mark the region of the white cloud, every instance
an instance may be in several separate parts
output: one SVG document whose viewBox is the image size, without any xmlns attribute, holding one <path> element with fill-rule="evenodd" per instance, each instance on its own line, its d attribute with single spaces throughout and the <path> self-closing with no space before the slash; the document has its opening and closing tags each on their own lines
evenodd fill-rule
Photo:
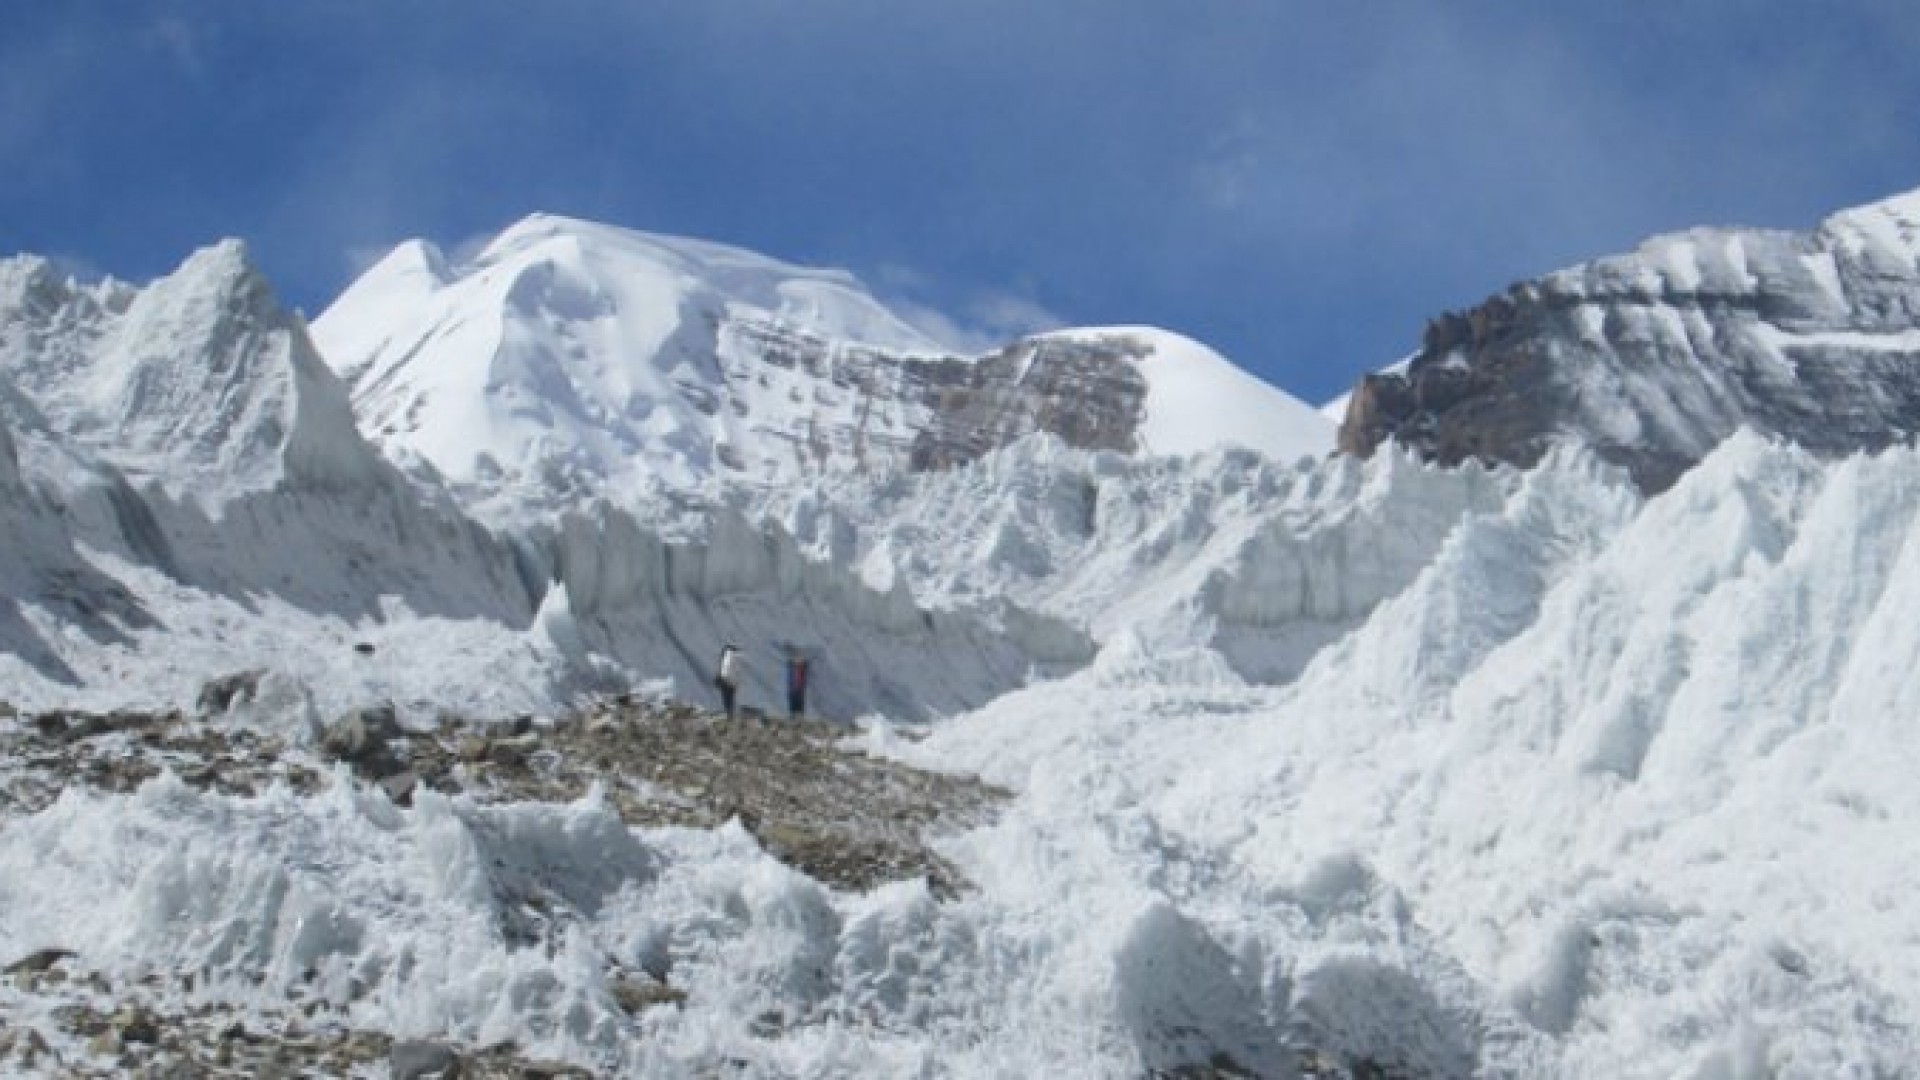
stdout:
<svg viewBox="0 0 1920 1080">
<path fill-rule="evenodd" d="M 1004 338 L 1018 337 L 1060 328 L 1067 325 L 1067 320 L 1029 297 L 1011 293 L 985 293 L 975 297 L 968 306 L 969 322 L 982 330 Z"/>
<path fill-rule="evenodd" d="M 1032 298 L 1009 290 L 977 290 L 959 297 L 955 316 L 908 296 L 882 294 L 880 299 L 892 311 L 934 341 L 962 355 L 977 355 L 991 352 L 1019 338 L 1068 325 L 1067 321 Z M 882 270 L 877 276 L 892 283 L 910 280 L 925 283 L 927 278 L 909 270 L 903 275 Z"/>
</svg>

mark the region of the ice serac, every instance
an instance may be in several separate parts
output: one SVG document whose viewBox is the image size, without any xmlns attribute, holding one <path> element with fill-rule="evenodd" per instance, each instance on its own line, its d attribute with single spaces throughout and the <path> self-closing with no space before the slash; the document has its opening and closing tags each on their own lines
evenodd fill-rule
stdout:
<svg viewBox="0 0 1920 1080">
<path fill-rule="evenodd" d="M 377 470 L 379 459 L 359 436 L 341 386 L 316 355 L 300 318 L 283 308 L 239 241 L 228 240 L 194 253 L 172 274 L 139 291 L 114 283 L 88 287 L 60 278 L 43 259 L 12 259 L 0 285 L 0 362 L 64 433 L 137 481 L 151 476 L 172 492 L 214 507 L 241 493 L 268 489 L 286 477 L 329 483 L 354 483 Z"/>
<path fill-rule="evenodd" d="M 1661 490 L 1742 425 L 1830 455 L 1883 448 L 1920 429 L 1920 191 L 1840 213 L 1808 233 L 1736 229 L 1699 229 L 1649 240 L 1633 253 L 1605 258 L 1519 284 L 1466 312 L 1443 315 L 1428 326 L 1421 349 L 1404 369 L 1366 376 L 1353 394 L 1339 436 L 1341 448 L 1364 455 L 1392 439 L 1445 463 L 1477 458 L 1531 465 L 1555 443 L 1575 438 L 1590 444 L 1607 460 L 1627 466 L 1644 489 Z"/>
<path fill-rule="evenodd" d="M 0 262 L 0 379 L 12 387 L 0 406 L 15 445 L 17 471 L 32 497 L 11 508 L 20 519 L 37 518 L 32 538 L 13 550 L 17 561 L 46 568 L 11 596 L 36 605 L 50 625 L 94 623 L 126 602 L 128 576 L 152 573 L 177 586 L 251 605 L 265 596 L 316 616 L 363 617 L 395 604 L 421 614 L 523 619 L 532 609 L 510 548 L 441 501 L 425 498 L 358 434 L 343 385 L 319 359 L 297 314 L 282 308 L 240 243 L 228 240 L 192 254 L 175 272 L 141 289 L 115 282 L 80 285 L 32 255 Z M 94 638 L 107 644 L 151 619 L 123 618 Z M 65 664 L 91 655 L 89 644 L 77 642 Z"/>
<path fill-rule="evenodd" d="M 0 492 L 11 495 L 19 492 L 21 488 L 21 479 L 17 452 L 14 441 L 3 416 L 0 416 Z M 11 388 L 0 388 L 0 394 L 9 393 Z"/>
<path fill-rule="evenodd" d="M 349 383 L 361 425 L 391 456 L 427 462 L 493 521 L 551 517 L 603 496 L 628 505 L 731 485 L 773 487 L 834 474 L 953 467 L 1040 430 L 1081 448 L 1175 453 L 1233 442 L 1291 456 L 1330 449 L 1332 426 L 1206 349 L 1162 330 L 1120 328 L 1040 335 L 980 357 L 964 357 L 921 334 L 843 271 L 797 267 L 735 248 L 538 214 L 511 227 L 469 260 L 456 263 L 421 241 L 405 243 L 358 281 L 314 324 L 321 351 Z"/>
<path fill-rule="evenodd" d="M 590 652 L 652 678 L 670 678 L 681 693 L 698 702 L 712 693 L 706 686 L 723 644 L 744 650 L 743 703 L 752 709 L 784 704 L 783 661 L 791 649 L 810 657 L 814 687 L 809 704 L 816 715 L 846 719 L 877 709 L 895 717 L 927 718 L 975 707 L 1039 674 L 1064 672 L 1087 662 L 1095 648 L 1089 638 L 1065 623 L 1006 604 L 935 612 L 922 608 L 902 581 L 887 589 L 874 589 L 849 567 L 805 558 L 801 548 L 778 526 L 764 527 L 731 510 L 719 511 L 703 539 L 666 540 L 619 509 L 603 503 L 528 532 L 541 573 L 554 582 L 546 605 L 567 614 L 563 634 Z"/>
<path fill-rule="evenodd" d="M 1081 451 L 1041 434 L 988 454 L 964 469 L 858 478 L 770 498 L 763 506 L 816 561 L 858 565 L 877 583 L 905 583 L 921 606 L 936 609 L 1000 597 L 1108 643 L 1128 637 L 1152 651 L 1173 652 L 1203 644 L 1217 651 L 1237 676 L 1255 683 L 1289 682 L 1317 651 L 1357 626 L 1378 603 L 1406 587 L 1467 513 L 1496 507 L 1518 481 L 1515 469 L 1439 469 L 1394 448 L 1365 463 L 1338 455 L 1305 466 L 1238 448 L 1174 457 L 1137 457 L 1113 451 Z"/>
</svg>

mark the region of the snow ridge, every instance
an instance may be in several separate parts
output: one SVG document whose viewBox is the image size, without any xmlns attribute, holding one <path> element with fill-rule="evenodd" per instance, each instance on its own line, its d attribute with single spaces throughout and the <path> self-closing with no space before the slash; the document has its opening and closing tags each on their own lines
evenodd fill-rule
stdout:
<svg viewBox="0 0 1920 1080">
<path fill-rule="evenodd" d="M 228 241 L 195 253 L 173 274 L 137 292 L 114 282 L 87 289 L 59 279 L 46 261 L 27 256 L 0 267 L 0 364 L 71 438 L 133 478 L 154 477 L 176 496 L 186 493 L 212 508 L 246 492 L 265 490 L 289 474 L 342 484 L 364 482 L 383 466 L 360 437 L 340 386 L 327 373 L 297 319 L 284 312 L 238 241 Z"/>
</svg>

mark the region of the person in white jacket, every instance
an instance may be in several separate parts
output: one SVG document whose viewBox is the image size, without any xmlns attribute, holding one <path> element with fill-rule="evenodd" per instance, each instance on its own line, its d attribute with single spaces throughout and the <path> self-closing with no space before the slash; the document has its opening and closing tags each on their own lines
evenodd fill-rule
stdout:
<svg viewBox="0 0 1920 1080">
<path fill-rule="evenodd" d="M 729 719 L 736 718 L 737 695 L 742 667 L 741 653 L 734 645 L 728 644 L 721 650 L 714 681 L 721 695 L 723 708 Z"/>
</svg>

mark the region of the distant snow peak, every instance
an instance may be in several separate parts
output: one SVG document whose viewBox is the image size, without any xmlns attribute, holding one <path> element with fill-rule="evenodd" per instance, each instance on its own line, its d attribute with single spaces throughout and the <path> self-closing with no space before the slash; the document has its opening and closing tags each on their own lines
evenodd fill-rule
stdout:
<svg viewBox="0 0 1920 1080">
<path fill-rule="evenodd" d="M 950 467 L 1040 430 L 1082 447 L 1172 453 L 1235 442 L 1292 457 L 1331 446 L 1329 425 L 1186 338 L 1142 327 L 1039 335 L 975 360 L 950 356 L 843 271 L 800 267 L 726 245 L 651 234 L 552 215 L 533 215 L 508 228 L 461 265 L 451 265 L 424 241 L 408 242 L 368 271 L 314 325 L 322 353 L 350 383 L 360 423 L 391 456 L 428 462 L 491 519 L 541 517 L 601 496 L 632 506 L 661 496 L 708 498 L 730 484 L 763 488 L 853 472 Z"/>
<path fill-rule="evenodd" d="M 481 250 L 465 272 L 544 261 L 561 271 L 611 285 L 628 276 L 667 278 L 682 296 L 709 310 L 737 305 L 769 321 L 785 322 L 831 339 L 907 353 L 938 354 L 943 351 L 937 344 L 881 305 L 852 274 L 842 269 L 799 266 L 722 243 L 638 231 L 554 214 L 535 213 L 509 227 Z"/>
<path fill-rule="evenodd" d="M 1207 346 L 1176 333 L 1152 327 L 1128 326 L 1060 331 L 1048 336 L 1073 340 L 1088 340 L 1124 344 L 1147 384 L 1147 393 L 1138 449 L 1160 454 L 1188 454 L 1227 445 L 1239 445 L 1285 461 L 1323 455 L 1332 449 L 1334 427 L 1313 408 L 1247 373 Z"/>
</svg>

